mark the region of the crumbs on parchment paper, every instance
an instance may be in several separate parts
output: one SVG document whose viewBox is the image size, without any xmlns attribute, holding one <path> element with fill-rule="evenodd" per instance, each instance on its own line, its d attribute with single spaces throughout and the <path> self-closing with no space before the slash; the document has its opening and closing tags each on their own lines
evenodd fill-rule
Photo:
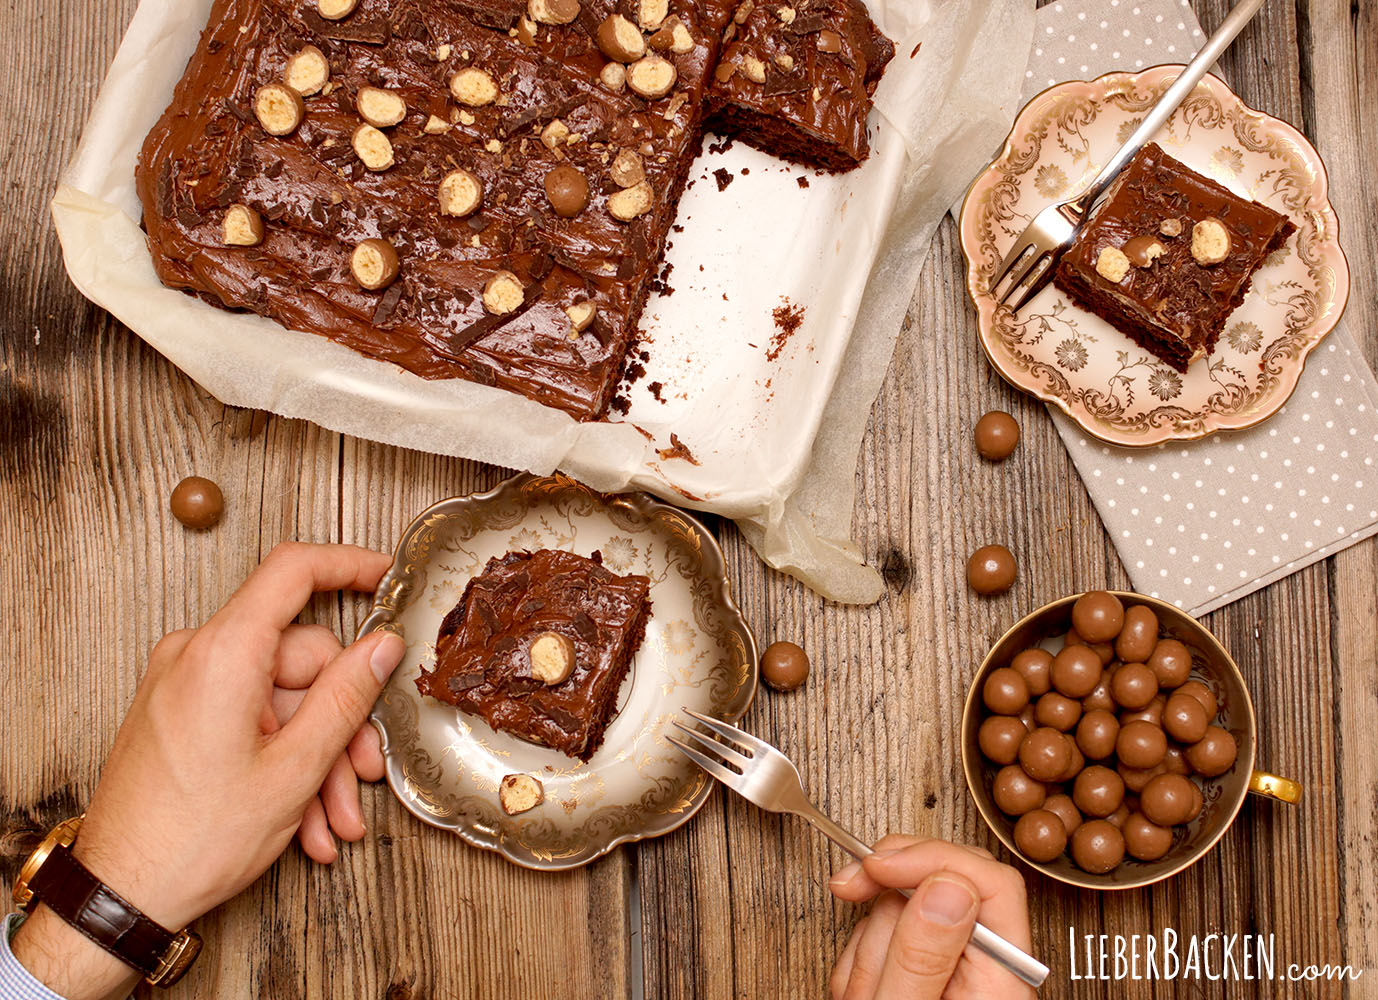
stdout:
<svg viewBox="0 0 1378 1000">
<path fill-rule="evenodd" d="M 796 182 L 799 187 L 805 189 L 809 188 L 810 185 L 807 177 L 801 175 L 796 178 Z"/>
<path fill-rule="evenodd" d="M 713 172 L 717 187 L 720 192 L 725 190 L 732 182 L 735 178 L 733 174 L 725 168 L 717 168 Z"/>
<path fill-rule="evenodd" d="M 772 312 L 776 330 L 772 337 L 766 354 L 767 360 L 774 361 L 778 358 L 794 334 L 802 324 L 805 313 L 805 306 L 792 304 L 788 297 L 782 295 L 780 304 Z"/>
<path fill-rule="evenodd" d="M 697 467 L 701 463 L 696 459 L 690 450 L 678 437 L 676 433 L 670 432 L 671 447 L 666 449 L 659 449 L 658 454 L 661 460 L 682 459 Z"/>
</svg>

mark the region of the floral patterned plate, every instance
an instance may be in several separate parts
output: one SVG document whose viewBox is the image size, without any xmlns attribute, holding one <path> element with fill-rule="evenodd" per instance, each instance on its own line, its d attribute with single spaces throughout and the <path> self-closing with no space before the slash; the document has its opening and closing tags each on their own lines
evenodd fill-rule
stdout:
<svg viewBox="0 0 1378 1000">
<path fill-rule="evenodd" d="M 526 867 L 555 870 L 581 866 L 625 842 L 666 833 L 687 821 L 706 800 L 713 782 L 662 738 L 674 714 L 685 705 L 731 722 L 741 717 L 754 696 L 759 676 L 754 638 L 731 598 L 721 549 L 705 527 L 686 513 L 643 494 L 604 496 L 564 476 L 536 477 L 523 474 L 484 494 L 442 501 L 421 514 L 405 532 L 359 635 L 386 628 L 407 639 L 409 651 L 370 715 L 382 736 L 388 783 L 405 807 L 419 818 Z M 440 621 L 457 603 L 465 585 L 494 555 L 543 548 L 567 549 L 587 556 L 598 550 L 609 569 L 651 577 L 652 617 L 601 748 L 587 764 L 490 729 L 482 720 L 419 694 L 414 683 L 423 664 L 431 666 Z M 534 775 L 544 784 L 544 803 L 525 813 L 509 817 L 499 806 L 497 792 L 502 776 L 520 771 Z"/>
<path fill-rule="evenodd" d="M 1337 323 L 1349 293 L 1348 267 L 1339 245 L 1335 213 L 1328 200 L 1326 171 L 1316 150 L 1290 125 L 1246 107 L 1219 78 L 1207 76 L 1154 139 L 1172 156 L 1239 193 L 1286 213 L 1299 230 L 1256 274 L 1248 298 L 1230 318 L 1214 352 L 1181 375 L 1097 317 L 1079 308 L 1051 284 L 1015 314 L 996 304 L 987 287 L 998 263 L 1039 210 L 1084 188 L 1182 70 L 1180 66 L 1158 66 L 1139 73 L 1113 73 L 1093 81 L 1063 83 L 1039 94 L 1021 111 L 1000 155 L 971 185 L 960 216 L 961 241 L 968 265 L 968 288 L 977 308 L 981 343 L 995 368 L 1012 384 L 1060 407 L 1091 435 L 1120 446 L 1145 446 L 1256 425 L 1281 408 L 1296 386 L 1308 354 Z"/>
</svg>

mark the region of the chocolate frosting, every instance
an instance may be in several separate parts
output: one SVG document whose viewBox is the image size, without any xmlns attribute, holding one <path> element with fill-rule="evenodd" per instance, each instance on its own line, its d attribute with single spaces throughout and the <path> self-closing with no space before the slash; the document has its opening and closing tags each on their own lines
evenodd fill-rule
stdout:
<svg viewBox="0 0 1378 1000">
<path fill-rule="evenodd" d="M 582 20 L 564 27 L 540 26 L 534 45 L 497 28 L 520 17 L 525 4 L 450 0 L 363 0 L 348 19 L 331 23 L 297 0 L 216 0 L 207 29 L 168 110 L 146 139 L 136 173 L 150 249 L 161 280 L 228 308 L 253 310 L 293 328 L 320 334 L 429 378 L 461 377 L 510 389 L 588 420 L 603 414 L 618 378 L 699 141 L 703 85 L 731 7 L 711 0 L 674 5 L 696 42 L 692 52 L 667 55 L 678 67 L 676 90 L 657 102 L 608 91 L 597 79 L 605 60 L 583 26 L 614 12 L 613 0 L 585 0 Z M 306 97 L 306 117 L 296 132 L 278 139 L 264 133 L 252 111 L 256 88 L 281 78 L 288 58 L 309 43 L 321 48 L 331 64 L 331 91 Z M 406 119 L 388 131 L 397 163 L 384 172 L 368 172 L 352 151 L 350 136 L 361 120 L 353 104 L 360 86 L 396 89 L 409 105 Z M 650 145 L 644 168 L 655 197 L 652 210 L 630 222 L 618 222 L 607 212 L 608 165 L 617 150 Z M 466 64 L 483 68 L 497 80 L 503 97 L 438 136 L 422 131 L 430 115 L 452 119 L 449 77 Z M 375 236 L 392 242 L 402 259 L 401 278 L 387 291 L 363 291 L 348 270 L 353 245 Z M 545 198 L 543 176 L 560 162 L 580 168 L 592 189 L 589 207 L 573 220 L 558 217 Z M 458 166 L 475 173 L 486 188 L 481 210 L 465 220 L 441 215 L 436 194 L 440 178 Z M 244 202 L 261 214 L 267 231 L 261 246 L 222 246 L 220 224 L 227 206 Z M 514 272 L 528 290 L 520 310 L 502 317 L 486 313 L 481 298 L 484 283 L 499 268 Z M 539 129 L 558 116 L 582 141 L 550 150 L 538 140 Z M 574 334 L 563 308 L 586 298 L 597 305 L 596 319 L 582 334 Z"/>
<path fill-rule="evenodd" d="M 586 760 L 596 751 L 615 709 L 618 691 L 644 635 L 649 613 L 649 579 L 642 576 L 617 576 L 596 561 L 564 551 L 542 550 L 532 553 L 512 553 L 490 560 L 482 574 L 470 581 L 458 605 L 447 616 L 439 629 L 435 670 L 422 673 L 416 682 L 419 691 L 482 717 L 492 727 Z M 551 632 L 570 638 L 575 650 L 575 667 L 566 681 L 548 687 L 532 675 L 529 650 L 536 637 Z"/>
</svg>

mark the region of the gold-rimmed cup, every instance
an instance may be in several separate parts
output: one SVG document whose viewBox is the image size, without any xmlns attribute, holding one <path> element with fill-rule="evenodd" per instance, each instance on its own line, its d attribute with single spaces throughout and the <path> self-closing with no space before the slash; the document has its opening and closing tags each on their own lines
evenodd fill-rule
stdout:
<svg viewBox="0 0 1378 1000">
<path fill-rule="evenodd" d="M 1181 872 L 1210 851 L 1237 817 L 1249 793 L 1291 803 L 1299 802 L 1302 787 L 1294 781 L 1256 769 L 1257 723 L 1252 702 L 1238 665 L 1214 635 L 1190 615 L 1163 601 L 1129 592 L 1112 592 L 1128 607 L 1142 604 L 1152 609 L 1159 619 L 1161 634 L 1179 640 L 1190 650 L 1193 662 L 1192 677 L 1211 688 L 1220 704 L 1214 723 L 1232 733 L 1239 752 L 1230 771 L 1202 782 L 1204 805 L 1197 819 L 1176 830 L 1173 846 L 1163 858 L 1148 863 L 1128 857 L 1115 869 L 1105 874 L 1091 874 L 1077 867 L 1066 853 L 1049 862 L 1035 862 L 1017 848 L 1013 833 L 1015 820 L 1001 812 L 993 800 L 992 785 L 998 767 L 984 758 L 978 746 L 978 730 L 987 712 L 981 698 L 981 688 L 991 671 L 1008 665 L 1019 651 L 1057 639 L 1071 628 L 1072 607 L 1081 594 L 1070 595 L 1038 609 L 1017 622 L 990 649 L 972 682 L 964 708 L 961 736 L 963 767 L 968 789 L 987 824 L 1006 847 L 1029 866 L 1064 883 L 1091 889 L 1130 889 L 1152 884 Z"/>
</svg>

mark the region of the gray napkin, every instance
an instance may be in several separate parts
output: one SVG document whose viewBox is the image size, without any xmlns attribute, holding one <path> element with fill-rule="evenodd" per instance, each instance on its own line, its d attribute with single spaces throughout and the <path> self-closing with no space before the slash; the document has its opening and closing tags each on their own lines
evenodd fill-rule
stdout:
<svg viewBox="0 0 1378 1000">
<path fill-rule="evenodd" d="M 1222 606 L 1378 532 L 1378 384 L 1343 321 L 1313 352 L 1293 396 L 1281 411 L 1254 429 L 1143 449 L 1117 449 L 1083 433 L 1076 423 L 1051 406 L 1049 410 L 1137 591 L 1171 601 L 1196 616 Z M 1064 0 L 1039 10 L 1024 92 L 1025 101 L 1052 84 L 1171 62 L 1187 62 L 1205 39 L 1186 0 Z"/>
</svg>

